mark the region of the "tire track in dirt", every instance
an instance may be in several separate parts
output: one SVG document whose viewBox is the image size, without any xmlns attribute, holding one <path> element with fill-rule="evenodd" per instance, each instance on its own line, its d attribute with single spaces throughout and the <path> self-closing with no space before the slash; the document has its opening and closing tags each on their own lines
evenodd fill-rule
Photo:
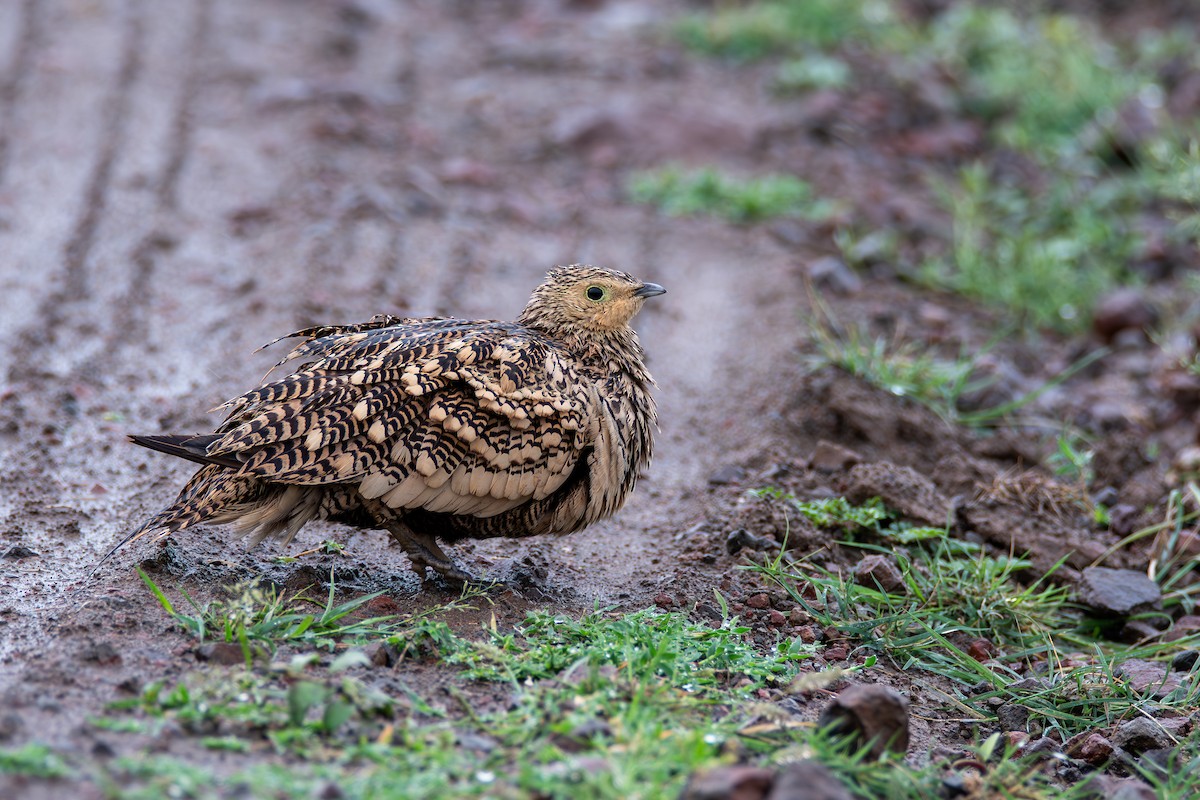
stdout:
<svg viewBox="0 0 1200 800">
<path fill-rule="evenodd" d="M 162 255 L 180 244 L 171 231 L 179 215 L 178 188 L 179 180 L 191 150 L 194 126 L 193 118 L 202 84 L 202 64 L 212 26 L 213 8 L 212 0 L 193 0 L 193 12 L 187 37 L 190 43 L 185 62 L 185 71 L 172 113 L 165 157 L 159 174 L 153 182 L 159 207 L 154 215 L 156 223 L 135 245 L 130 254 L 132 269 L 128 286 L 118 305 L 125 310 L 125 320 L 114 331 L 112 348 L 106 352 L 111 354 L 120 346 L 138 346 L 144 342 L 147 334 L 147 307 L 150 294 L 149 289 Z"/>
<path fill-rule="evenodd" d="M 42 8 L 39 0 L 24 0 L 20 8 L 21 21 L 14 46 L 13 55 L 6 79 L 0 89 L 0 189 L 4 186 L 9 160 L 11 156 L 11 142 L 18 119 L 19 108 L 29 77 L 33 70 L 35 56 L 43 46 L 44 24 L 42 18 Z"/>
<path fill-rule="evenodd" d="M 142 68 L 142 52 L 144 36 L 143 0 L 127 0 L 124 9 L 120 67 L 108 102 L 97 157 L 82 199 L 82 208 L 72 233 L 63 250 L 65 275 L 61 293 L 53 297 L 44 311 L 44 318 L 56 325 L 62 323 L 63 304 L 85 299 L 88 291 L 87 260 L 95 240 L 96 232 L 106 209 L 114 165 L 126 138 L 126 118 L 130 104 L 131 90 Z"/>
<path fill-rule="evenodd" d="M 212 29 L 213 9 L 213 0 L 193 0 L 193 12 L 190 29 L 190 47 L 186 59 L 186 71 L 172 121 L 167 157 L 160 177 L 157 183 L 159 200 L 166 209 L 175 212 L 178 208 L 178 189 L 179 179 L 190 152 L 194 129 L 193 120 L 197 100 L 202 84 L 202 62 Z"/>
</svg>

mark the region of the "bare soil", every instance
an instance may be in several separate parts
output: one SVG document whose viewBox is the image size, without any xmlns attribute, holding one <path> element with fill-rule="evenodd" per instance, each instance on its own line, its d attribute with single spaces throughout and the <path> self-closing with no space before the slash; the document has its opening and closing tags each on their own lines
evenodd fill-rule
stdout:
<svg viewBox="0 0 1200 800">
<path fill-rule="evenodd" d="M 453 552 L 468 568 L 501 582 L 477 614 L 457 614 L 452 624 L 473 631 L 492 613 L 509 626 L 532 607 L 639 609 L 654 604 L 701 614 L 718 586 L 768 637 L 772 610 L 789 610 L 782 597 L 759 609 L 744 602 L 763 591 L 725 541 L 737 527 L 782 540 L 779 523 L 744 491 L 773 484 L 805 496 L 880 496 L 909 518 L 939 524 L 959 513 L 983 541 L 1032 552 L 1041 565 L 1068 555 L 1066 580 L 1120 538 L 1085 521 L 1037 518 L 1021 497 L 980 492 L 1039 464 L 1051 441 L 1034 433 L 980 435 L 953 428 L 923 409 L 833 370 L 804 374 L 809 263 L 833 251 L 830 225 L 791 222 L 742 227 L 707 218 L 674 219 L 628 203 L 623 185 L 630 171 L 672 161 L 754 172 L 791 171 L 844 202 L 862 224 L 888 226 L 917 243 L 948 228 L 923 178 L 961 162 L 903 144 L 946 123 L 906 111 L 912 98 L 871 88 L 835 109 L 769 95 L 764 73 L 689 57 L 655 30 L 686 3 L 298 1 L 13 0 L 0 5 L 0 500 L 0 738 L 9 745 L 34 740 L 86 754 L 101 746 L 85 719 L 144 685 L 194 668 L 194 642 L 177 631 L 133 571 L 142 563 L 162 587 L 205 599 L 254 574 L 293 588 L 334 579 L 346 594 L 385 589 L 401 609 L 445 601 L 454 595 L 423 590 L 385 534 L 312 524 L 287 548 L 269 544 L 250 552 L 225 528 L 199 528 L 164 546 L 142 543 L 97 566 L 103 554 L 145 516 L 167 503 L 190 473 L 189 465 L 127 445 L 126 433 L 207 431 L 217 420 L 205 411 L 255 383 L 275 359 L 255 347 L 311 324 L 360 321 L 380 312 L 511 319 L 549 266 L 573 261 L 617 266 L 668 288 L 636 321 L 659 386 L 661 429 L 654 463 L 621 514 L 572 537 L 462 545 Z M 1192 440 L 1199 388 L 1178 379 L 1148 342 L 1125 339 L 1108 360 L 1039 399 L 1034 413 L 1088 424 L 1096 433 L 1098 481 L 1143 524 L 1161 512 L 1172 456 Z M 1005 321 L 959 299 L 922 292 L 898 281 L 883 264 L 857 291 L 828 298 L 840 317 L 945 345 L 950 353 L 985 344 Z M 993 352 L 999 390 L 1013 396 L 1040 383 L 1097 341 L 1002 342 Z M 809 460 L 821 440 L 852 449 L 860 464 L 822 472 Z M 915 753 L 954 737 L 953 728 L 917 722 Z M 287 565 L 275 561 L 328 539 L 345 543 L 347 555 L 309 554 Z M 1139 567 L 1146 554 L 1120 550 L 1107 564 Z M 1169 276 L 1152 290 L 1169 299 L 1176 288 Z M 418 672 L 416 687 L 441 680 Z"/>
</svg>

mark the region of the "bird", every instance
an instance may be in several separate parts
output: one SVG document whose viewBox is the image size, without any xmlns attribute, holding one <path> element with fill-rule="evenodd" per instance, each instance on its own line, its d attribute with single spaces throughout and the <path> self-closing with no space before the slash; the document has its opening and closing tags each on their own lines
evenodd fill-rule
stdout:
<svg viewBox="0 0 1200 800">
<path fill-rule="evenodd" d="M 572 533 L 618 512 L 651 461 L 657 413 L 643 348 L 630 322 L 648 298 L 666 293 L 663 287 L 605 267 L 574 264 L 552 268 L 514 321 L 377 315 L 365 323 L 311 327 L 272 341 L 302 339 L 256 387 L 212 409 L 229 413 L 210 434 L 128 436 L 134 444 L 202 464 L 172 503 L 129 534 L 109 554 L 143 537 L 163 539 L 200 523 L 230 523 L 255 546 L 270 536 L 288 543 L 306 523 L 319 518 L 388 532 L 407 554 L 413 570 L 426 582 L 431 573 L 455 584 L 473 579 L 438 544 L 474 539 Z M 271 379 L 276 369 L 299 362 L 288 375 Z"/>
</svg>

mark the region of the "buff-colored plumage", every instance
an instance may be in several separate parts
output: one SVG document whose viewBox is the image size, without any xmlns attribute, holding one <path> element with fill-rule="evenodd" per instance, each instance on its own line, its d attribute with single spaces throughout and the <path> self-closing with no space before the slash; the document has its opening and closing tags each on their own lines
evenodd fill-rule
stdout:
<svg viewBox="0 0 1200 800">
<path fill-rule="evenodd" d="M 628 323 L 646 299 L 665 290 L 614 270 L 577 265 L 552 269 L 515 322 L 379 316 L 364 324 L 313 328 L 293 334 L 306 339 L 279 364 L 300 361 L 300 368 L 223 404 L 230 415 L 212 435 L 131 437 L 134 442 L 204 464 L 172 504 L 127 537 L 165 536 L 201 522 L 232 522 L 257 542 L 274 534 L 289 539 L 306 523 L 319 517 L 388 530 L 407 551 L 420 574 L 427 565 L 451 579 L 465 579 L 435 541 L 574 532 L 619 510 L 650 457 L 656 417 L 641 345 Z"/>
</svg>

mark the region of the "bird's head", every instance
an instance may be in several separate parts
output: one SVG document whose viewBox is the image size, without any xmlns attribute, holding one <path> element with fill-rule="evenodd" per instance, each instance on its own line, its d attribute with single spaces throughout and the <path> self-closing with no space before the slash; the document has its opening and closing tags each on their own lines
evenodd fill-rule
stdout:
<svg viewBox="0 0 1200 800">
<path fill-rule="evenodd" d="M 519 318 L 522 323 L 550 331 L 575 331 L 602 334 L 624 330 L 647 298 L 665 293 L 665 289 L 657 284 L 643 282 L 626 273 L 587 265 L 571 265 L 553 268 L 533 295 Z"/>
</svg>

